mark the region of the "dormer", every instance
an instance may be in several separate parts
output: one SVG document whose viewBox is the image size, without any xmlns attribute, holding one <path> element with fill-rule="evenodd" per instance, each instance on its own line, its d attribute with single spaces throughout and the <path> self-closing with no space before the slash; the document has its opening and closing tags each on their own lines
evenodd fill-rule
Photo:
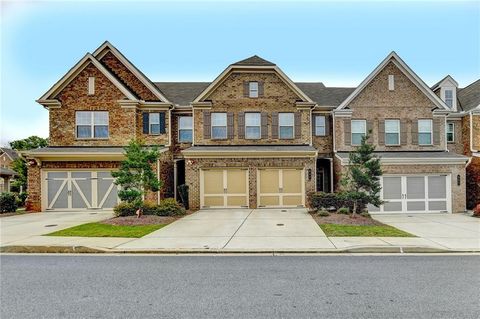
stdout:
<svg viewBox="0 0 480 319">
<path fill-rule="evenodd" d="M 432 89 L 445 103 L 452 111 L 457 111 L 457 93 L 458 83 L 449 75 L 448 75 L 433 86 Z"/>
</svg>

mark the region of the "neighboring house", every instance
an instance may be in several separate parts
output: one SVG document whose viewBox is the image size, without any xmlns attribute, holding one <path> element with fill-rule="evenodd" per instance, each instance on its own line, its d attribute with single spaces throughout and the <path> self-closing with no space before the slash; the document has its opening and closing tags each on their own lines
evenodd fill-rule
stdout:
<svg viewBox="0 0 480 319">
<path fill-rule="evenodd" d="M 348 164 L 348 154 L 368 130 L 372 131 L 371 142 L 375 144 L 384 170 L 382 198 L 389 202 L 379 209 L 384 212 L 457 212 L 465 210 L 465 166 L 469 158 L 448 151 L 445 120 L 453 111 L 393 52 L 356 88 L 331 88 L 319 83 L 295 83 L 275 64 L 256 56 L 231 64 L 212 82 L 152 82 L 109 43 L 105 43 L 92 54 L 88 54 L 45 94 L 38 100 L 50 113 L 50 147 L 24 152 L 29 161 L 29 189 L 28 208 L 33 210 L 66 209 L 94 209 L 111 208 L 119 199 L 109 171 L 117 169 L 123 156 L 122 147 L 135 138 L 142 138 L 147 144 L 160 146 L 161 157 L 155 168 L 165 185 L 161 192 L 147 195 L 150 200 L 174 196 L 178 185 L 188 184 L 190 208 L 245 207 L 301 207 L 307 205 L 307 194 L 316 191 L 334 191 L 341 173 Z"/>
<path fill-rule="evenodd" d="M 9 148 L 0 148 L 0 192 L 9 192 L 11 188 L 11 181 L 17 174 L 12 168 L 12 162 L 20 156 L 15 151 Z"/>
</svg>

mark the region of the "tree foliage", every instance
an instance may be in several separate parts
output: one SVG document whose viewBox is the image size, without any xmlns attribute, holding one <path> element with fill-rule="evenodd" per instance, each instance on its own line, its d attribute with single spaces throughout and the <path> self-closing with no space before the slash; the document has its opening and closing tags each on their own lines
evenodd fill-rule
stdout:
<svg viewBox="0 0 480 319">
<path fill-rule="evenodd" d="M 43 138 L 36 136 L 31 136 L 24 139 L 16 140 L 15 140 L 9 143 L 11 148 L 18 151 L 28 150 L 33 149 L 40 148 L 48 146 L 48 140 L 47 138 Z"/>
<path fill-rule="evenodd" d="M 354 201 L 353 214 L 354 217 L 359 203 L 371 204 L 377 207 L 382 204 L 380 197 L 381 186 L 380 183 L 380 177 L 383 173 L 381 169 L 380 160 L 374 153 L 376 147 L 367 143 L 371 131 L 365 136 L 363 136 L 361 143 L 356 149 L 349 154 L 349 164 L 346 173 L 341 180 L 342 190 L 344 196 Z"/>
<path fill-rule="evenodd" d="M 115 184 L 121 186 L 121 189 L 118 194 L 121 200 L 126 202 L 135 203 L 139 205 L 147 191 L 156 192 L 162 187 L 162 182 L 158 180 L 155 172 L 152 167 L 158 159 L 159 155 L 158 149 L 154 147 L 150 148 L 145 147 L 141 141 L 133 140 L 124 148 L 126 159 L 121 162 L 120 169 L 112 174 L 115 179 Z"/>
</svg>

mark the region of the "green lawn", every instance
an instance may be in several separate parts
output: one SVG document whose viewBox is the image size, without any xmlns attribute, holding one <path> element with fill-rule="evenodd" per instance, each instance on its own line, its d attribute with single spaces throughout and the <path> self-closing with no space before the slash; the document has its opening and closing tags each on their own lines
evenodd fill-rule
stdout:
<svg viewBox="0 0 480 319">
<path fill-rule="evenodd" d="M 96 222 L 97 223 L 89 223 L 80 225 L 62 230 L 47 234 L 47 236 L 63 236 L 86 237 L 120 237 L 137 238 L 142 237 L 167 225 L 166 224 L 144 225 L 113 225 L 100 223 Z"/>
<path fill-rule="evenodd" d="M 387 225 L 350 225 L 328 224 L 321 224 L 320 227 L 325 233 L 327 237 L 416 237 L 416 236 Z"/>
</svg>

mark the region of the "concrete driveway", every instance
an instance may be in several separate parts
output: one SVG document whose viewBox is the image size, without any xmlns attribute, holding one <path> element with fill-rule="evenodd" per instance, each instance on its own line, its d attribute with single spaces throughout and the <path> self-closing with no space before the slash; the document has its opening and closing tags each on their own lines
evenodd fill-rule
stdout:
<svg viewBox="0 0 480 319">
<path fill-rule="evenodd" d="M 159 248 L 168 249 L 230 249 L 234 250 L 243 249 L 247 250 L 276 249 L 335 249 L 335 247 L 308 213 L 306 209 L 226 209 L 222 210 L 202 210 L 184 218 L 139 239 L 117 246 L 116 249 L 141 249 L 147 247 L 151 249 Z"/>
<path fill-rule="evenodd" d="M 445 248 L 457 250 L 480 250 L 480 219 L 469 216 L 465 214 L 402 214 L 392 215 L 373 215 L 372 217 L 379 221 L 423 238 Z"/>
</svg>

